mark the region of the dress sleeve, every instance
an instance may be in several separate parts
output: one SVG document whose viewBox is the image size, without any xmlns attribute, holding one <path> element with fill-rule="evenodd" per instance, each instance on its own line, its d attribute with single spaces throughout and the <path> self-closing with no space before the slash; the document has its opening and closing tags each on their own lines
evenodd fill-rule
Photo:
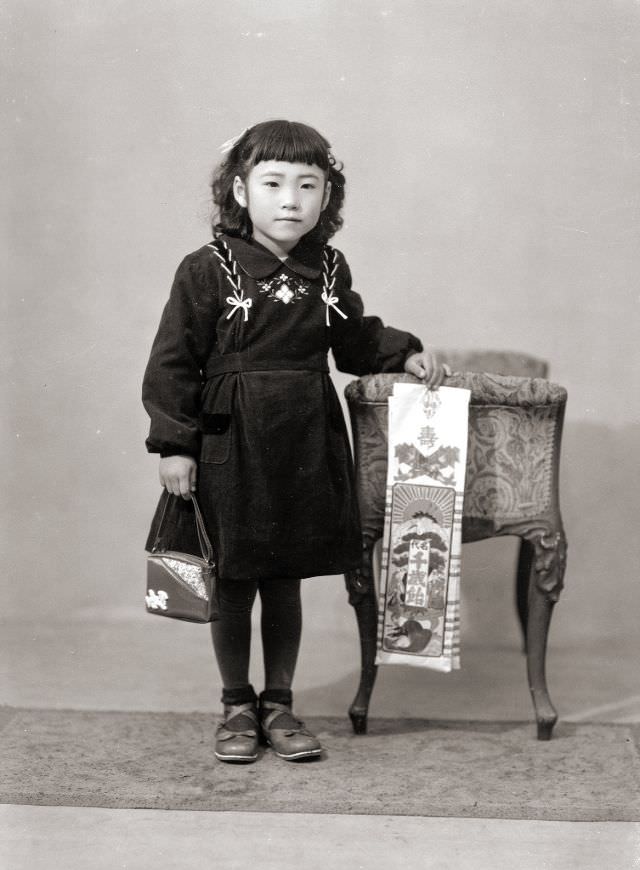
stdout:
<svg viewBox="0 0 640 870">
<path fill-rule="evenodd" d="M 381 319 L 375 316 L 364 316 L 364 309 L 361 297 L 351 289 L 351 275 L 349 267 L 341 253 L 335 252 L 339 259 L 333 296 L 337 297 L 336 305 L 339 311 L 332 306 L 327 306 L 331 327 L 331 347 L 338 370 L 357 375 L 385 372 L 403 372 L 405 359 L 411 354 L 422 351 L 423 346 L 419 338 L 409 333 L 384 325 Z"/>
<path fill-rule="evenodd" d="M 179 266 L 152 346 L 149 360 L 143 377 L 142 394 L 143 405 L 150 417 L 150 431 L 145 443 L 148 451 L 162 455 L 183 454 L 198 458 L 201 437 L 199 420 L 204 367 L 215 339 L 218 299 L 216 274 L 210 256 L 197 252 L 186 257 Z"/>
</svg>

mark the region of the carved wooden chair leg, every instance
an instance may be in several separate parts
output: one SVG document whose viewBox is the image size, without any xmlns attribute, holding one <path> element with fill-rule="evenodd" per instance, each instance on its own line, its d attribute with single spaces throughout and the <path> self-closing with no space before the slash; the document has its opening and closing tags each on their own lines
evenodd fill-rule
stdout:
<svg viewBox="0 0 640 870">
<path fill-rule="evenodd" d="M 366 735 L 369 703 L 377 674 L 377 668 L 375 664 L 377 636 L 378 602 L 373 578 L 372 561 L 373 542 L 366 541 L 364 549 L 362 571 L 351 572 L 344 576 L 349 596 L 349 603 L 354 607 L 358 624 L 361 653 L 361 673 L 359 686 L 355 697 L 349 709 L 349 713 L 354 733 Z"/>
<path fill-rule="evenodd" d="M 530 532 L 528 536 L 534 547 L 534 561 L 529 593 L 529 609 L 527 627 L 527 667 L 529 684 L 536 716 L 538 740 L 550 740 L 557 717 L 557 713 L 550 699 L 546 682 L 546 671 L 545 667 L 548 632 L 554 604 L 558 599 L 562 584 L 566 554 L 566 540 L 562 531 L 551 531 L 547 529 L 535 529 Z"/>
<path fill-rule="evenodd" d="M 371 593 L 364 596 L 354 605 L 358 622 L 361 647 L 361 674 L 359 686 L 355 697 L 349 709 L 349 713 L 354 733 L 359 734 L 366 734 L 367 730 L 369 703 L 377 674 L 377 668 L 375 664 L 376 648 L 377 614 L 377 603 L 375 594 Z"/>
<path fill-rule="evenodd" d="M 516 604 L 519 621 L 522 633 L 522 638 L 523 644 L 522 649 L 526 654 L 527 646 L 527 631 L 529 586 L 533 564 L 534 550 L 533 545 L 524 538 L 521 538 L 518 556 L 516 580 Z"/>
<path fill-rule="evenodd" d="M 534 582 L 532 585 L 528 629 L 529 637 L 527 656 L 528 677 L 537 723 L 537 735 L 539 740 L 549 740 L 557 718 L 557 713 L 550 699 L 546 683 L 546 673 L 545 668 L 547 637 L 553 604 Z"/>
</svg>

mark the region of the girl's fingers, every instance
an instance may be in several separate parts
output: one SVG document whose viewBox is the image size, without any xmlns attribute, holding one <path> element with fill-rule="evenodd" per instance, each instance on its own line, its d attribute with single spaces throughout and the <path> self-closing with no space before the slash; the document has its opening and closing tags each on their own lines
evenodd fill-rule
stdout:
<svg viewBox="0 0 640 870">
<path fill-rule="evenodd" d="M 444 382 L 446 378 L 450 377 L 452 373 L 451 369 L 448 364 L 443 363 L 438 366 L 438 378 L 437 387 L 441 386 Z"/>
<path fill-rule="evenodd" d="M 420 367 L 415 363 L 413 359 L 408 359 L 405 363 L 404 367 L 407 372 L 417 377 L 420 377 Z"/>
<path fill-rule="evenodd" d="M 424 359 L 423 364 L 429 373 L 429 377 L 433 378 L 437 371 L 437 367 L 435 357 L 431 354 L 427 354 Z"/>
<path fill-rule="evenodd" d="M 438 389 L 444 382 L 446 377 L 451 376 L 451 368 L 445 363 L 436 362 L 435 357 L 431 357 L 431 362 L 433 367 L 427 385 L 431 389 Z"/>
<path fill-rule="evenodd" d="M 184 498 L 190 498 L 190 485 L 188 477 L 172 477 L 165 477 L 163 484 L 169 493 L 176 496 L 180 496 Z"/>
<path fill-rule="evenodd" d="M 187 457 L 161 459 L 159 478 L 161 484 L 170 494 L 181 497 L 186 500 L 190 498 L 192 493 L 196 488 L 197 464 L 194 460 Z"/>
<path fill-rule="evenodd" d="M 438 368 L 435 361 L 435 357 L 431 354 L 425 354 L 423 358 L 423 365 L 425 369 L 425 376 L 426 384 L 429 389 L 434 389 L 437 385 L 437 380 Z"/>
<path fill-rule="evenodd" d="M 439 388 L 442 384 L 444 379 L 444 372 L 442 367 L 438 366 L 435 371 L 431 381 L 431 388 L 435 389 Z"/>
<path fill-rule="evenodd" d="M 451 368 L 446 364 L 437 362 L 436 358 L 433 354 L 425 353 L 420 353 L 409 359 L 405 365 L 405 370 L 424 381 L 426 386 L 430 389 L 436 389 L 442 385 L 446 377 L 451 376 Z"/>
<path fill-rule="evenodd" d="M 183 499 L 187 500 L 191 497 L 190 493 L 191 487 L 190 477 L 189 472 L 179 478 L 178 485 L 178 493 Z"/>
<path fill-rule="evenodd" d="M 432 361 L 429 355 L 421 354 L 417 354 L 412 358 L 410 358 L 406 367 L 412 374 L 422 379 L 427 378 L 432 370 Z"/>
</svg>

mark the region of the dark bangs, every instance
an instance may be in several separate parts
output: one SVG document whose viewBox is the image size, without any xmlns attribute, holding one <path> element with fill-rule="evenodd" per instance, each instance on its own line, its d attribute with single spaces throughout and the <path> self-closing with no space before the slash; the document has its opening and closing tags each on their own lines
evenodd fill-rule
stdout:
<svg viewBox="0 0 640 870">
<path fill-rule="evenodd" d="M 247 161 L 250 166 L 254 166 L 261 162 L 270 160 L 297 163 L 314 164 L 326 172 L 329 168 L 329 142 L 313 128 L 302 123 L 283 120 L 275 120 L 257 124 L 246 133 L 242 145 L 242 161 Z"/>
</svg>

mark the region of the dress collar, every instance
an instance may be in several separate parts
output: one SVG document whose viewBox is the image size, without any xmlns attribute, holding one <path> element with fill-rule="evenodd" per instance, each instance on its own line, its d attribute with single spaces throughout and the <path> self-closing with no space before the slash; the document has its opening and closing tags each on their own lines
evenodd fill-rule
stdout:
<svg viewBox="0 0 640 870">
<path fill-rule="evenodd" d="M 285 261 L 281 261 L 278 257 L 261 244 L 252 239 L 248 240 L 222 233 L 221 237 L 231 250 L 238 263 L 244 272 L 254 279 L 263 279 L 274 273 L 278 269 L 285 266 L 305 278 L 314 279 L 318 277 L 322 269 L 323 243 L 303 239 L 294 247 Z"/>
</svg>

